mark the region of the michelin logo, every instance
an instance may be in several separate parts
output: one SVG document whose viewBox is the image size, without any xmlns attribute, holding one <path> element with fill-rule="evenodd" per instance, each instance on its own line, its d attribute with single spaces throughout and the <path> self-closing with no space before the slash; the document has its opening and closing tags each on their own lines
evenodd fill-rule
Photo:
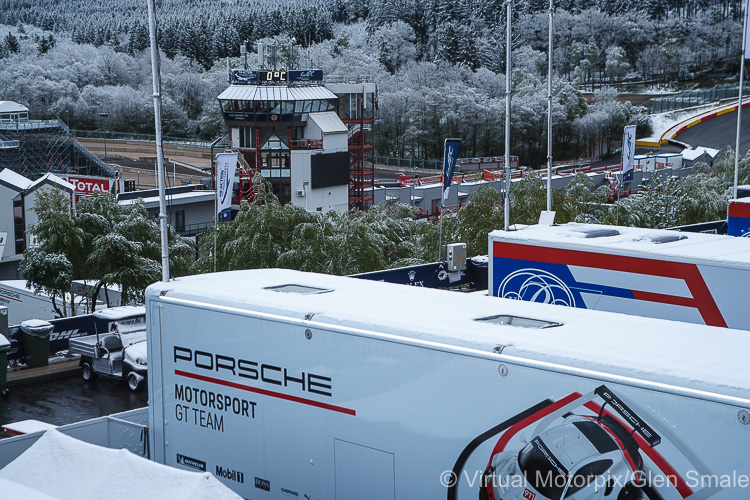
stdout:
<svg viewBox="0 0 750 500">
<path fill-rule="evenodd" d="M 179 454 L 177 454 L 177 464 L 181 465 L 197 470 L 204 472 L 206 471 L 206 462 L 202 461 Z"/>
</svg>

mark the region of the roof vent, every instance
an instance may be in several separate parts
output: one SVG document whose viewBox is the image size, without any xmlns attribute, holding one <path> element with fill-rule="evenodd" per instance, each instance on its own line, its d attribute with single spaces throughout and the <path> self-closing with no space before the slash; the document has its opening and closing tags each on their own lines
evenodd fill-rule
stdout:
<svg viewBox="0 0 750 500">
<path fill-rule="evenodd" d="M 687 236 L 683 235 L 673 234 L 666 235 L 659 235 L 649 236 L 648 239 L 652 242 L 656 244 L 670 243 L 671 242 L 687 239 Z"/>
<path fill-rule="evenodd" d="M 602 228 L 600 229 L 589 229 L 577 231 L 585 235 L 585 238 L 594 238 L 615 236 L 620 235 L 619 231 L 615 229 L 610 229 Z"/>
<path fill-rule="evenodd" d="M 541 329 L 560 326 L 563 324 L 554 322 L 521 317 L 509 315 L 497 315 L 488 317 L 475 319 L 477 321 L 501 325 L 508 325 L 523 328 L 528 328 Z"/>
<path fill-rule="evenodd" d="M 279 292 L 289 293 L 306 294 L 315 294 L 326 293 L 334 290 L 312 287 L 304 285 L 292 284 L 285 284 L 276 286 L 266 287 L 263 289 Z"/>
</svg>

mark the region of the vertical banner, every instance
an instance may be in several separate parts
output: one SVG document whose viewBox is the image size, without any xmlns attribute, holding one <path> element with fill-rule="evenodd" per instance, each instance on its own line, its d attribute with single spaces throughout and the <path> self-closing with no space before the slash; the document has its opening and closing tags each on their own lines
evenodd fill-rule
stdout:
<svg viewBox="0 0 750 500">
<path fill-rule="evenodd" d="M 623 182 L 632 181 L 633 177 L 633 172 L 635 149 L 635 145 L 636 125 L 625 126 L 624 130 L 622 148 L 622 168 Z"/>
<path fill-rule="evenodd" d="M 216 175 L 217 221 L 227 221 L 231 220 L 231 207 L 233 188 L 233 184 L 238 157 L 238 153 L 219 153 L 216 158 Z"/>
<path fill-rule="evenodd" d="M 745 2 L 744 32 L 743 44 L 744 50 L 744 59 L 750 59 L 750 48 L 748 42 L 748 27 L 750 24 L 750 9 L 748 6 L 750 2 Z"/>
<path fill-rule="evenodd" d="M 447 199 L 449 192 L 456 163 L 461 139 L 452 138 L 445 139 L 444 151 L 443 174 L 443 202 Z"/>
</svg>

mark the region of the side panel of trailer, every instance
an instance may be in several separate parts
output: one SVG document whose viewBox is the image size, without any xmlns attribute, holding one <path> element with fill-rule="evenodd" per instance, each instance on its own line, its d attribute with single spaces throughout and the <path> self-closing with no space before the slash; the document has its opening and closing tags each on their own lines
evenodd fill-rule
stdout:
<svg viewBox="0 0 750 500">
<path fill-rule="evenodd" d="M 739 481 L 750 476 L 750 418 L 744 405 L 666 392 L 655 384 L 637 384 L 602 375 L 555 371 L 541 363 L 464 349 L 294 319 L 165 299 L 149 300 L 149 373 L 151 459 L 179 468 L 211 472 L 244 498 L 367 499 L 477 499 L 489 466 L 498 457 L 515 457 L 547 432 L 560 432 L 574 420 L 595 419 L 603 410 L 638 439 L 639 470 L 650 478 L 652 498 L 674 499 L 689 498 L 737 499 L 747 496 Z M 587 495 L 568 498 L 610 498 L 612 480 L 626 481 L 629 467 L 623 460 L 590 482 Z M 517 494 L 502 498 L 535 498 L 523 484 Z M 492 481 L 520 481 L 517 475 L 500 476 Z"/>
<path fill-rule="evenodd" d="M 716 326 L 750 330 L 750 316 L 747 309 L 747 299 L 750 295 L 750 270 L 739 268 L 673 260 L 647 254 L 627 255 L 599 250 L 556 247 L 545 243 L 505 241 L 496 238 L 490 242 L 491 253 L 489 294 L 493 296 L 681 321 Z"/>
</svg>

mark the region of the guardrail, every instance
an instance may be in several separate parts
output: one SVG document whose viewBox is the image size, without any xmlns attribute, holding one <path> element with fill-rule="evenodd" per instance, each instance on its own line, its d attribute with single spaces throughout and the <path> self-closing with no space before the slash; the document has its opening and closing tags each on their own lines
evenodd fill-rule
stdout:
<svg viewBox="0 0 750 500">
<path fill-rule="evenodd" d="M 709 89 L 703 89 L 690 91 L 668 96 L 653 99 L 652 113 L 656 113 L 672 111 L 701 105 L 719 101 L 723 99 L 738 98 L 739 94 L 739 84 L 722 84 Z M 745 87 L 743 90 L 743 96 L 750 95 L 750 88 Z"/>
<path fill-rule="evenodd" d="M 56 120 L 31 120 L 23 122 L 8 122 L 0 123 L 0 130 L 9 131 L 19 131 L 34 130 L 48 128 L 61 128 L 67 135 L 70 132 L 66 124 L 58 119 Z"/>
<path fill-rule="evenodd" d="M 76 138 L 104 139 L 155 143 L 155 135 L 145 134 L 127 133 L 103 131 L 71 130 L 71 135 Z M 168 144 L 185 146 L 206 149 L 211 149 L 211 143 L 206 141 L 201 141 L 193 139 L 170 137 L 162 137 L 163 143 Z"/>
</svg>

